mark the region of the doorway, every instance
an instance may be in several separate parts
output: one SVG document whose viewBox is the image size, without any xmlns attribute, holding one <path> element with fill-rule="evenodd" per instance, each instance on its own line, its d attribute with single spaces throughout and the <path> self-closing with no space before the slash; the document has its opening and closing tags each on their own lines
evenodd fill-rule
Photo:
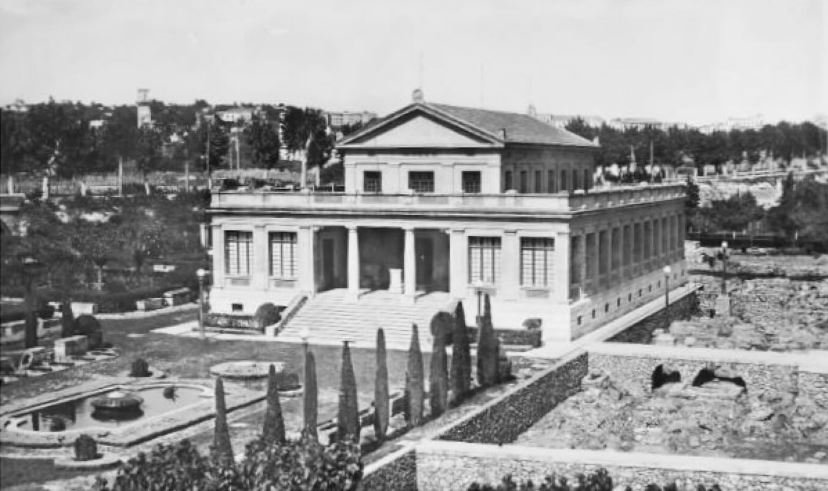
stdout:
<svg viewBox="0 0 828 491">
<path fill-rule="evenodd" d="M 418 290 L 430 291 L 433 285 L 434 245 L 432 239 L 427 237 L 418 237 L 415 241 L 416 263 L 416 281 Z"/>
</svg>

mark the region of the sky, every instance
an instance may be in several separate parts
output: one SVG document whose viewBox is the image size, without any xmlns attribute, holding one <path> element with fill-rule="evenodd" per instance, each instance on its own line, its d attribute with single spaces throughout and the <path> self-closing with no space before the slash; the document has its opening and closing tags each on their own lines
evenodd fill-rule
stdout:
<svg viewBox="0 0 828 491">
<path fill-rule="evenodd" d="M 150 97 L 169 102 L 191 102 L 200 97 L 212 103 L 283 103 L 334 110 L 369 110 L 383 115 L 410 103 L 412 90 L 421 86 L 428 101 L 522 112 L 532 103 L 539 112 L 625 117 L 648 117 L 699 124 L 762 114 L 766 121 L 809 119 L 828 110 L 828 0 L 409 0 L 295 0 L 0 0 L 0 104 L 43 101 L 49 97 L 114 104 L 133 103 L 138 88 L 150 88 Z"/>
</svg>

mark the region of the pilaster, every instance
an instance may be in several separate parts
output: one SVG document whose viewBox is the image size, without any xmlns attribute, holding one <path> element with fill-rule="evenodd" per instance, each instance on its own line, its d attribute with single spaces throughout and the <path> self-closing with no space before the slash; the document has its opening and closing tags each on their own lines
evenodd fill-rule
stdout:
<svg viewBox="0 0 828 491">
<path fill-rule="evenodd" d="M 452 297 L 457 298 L 465 298 L 468 275 L 467 270 L 467 241 L 464 229 L 452 229 L 450 232 L 449 242 L 450 256 L 450 292 Z"/>
<path fill-rule="evenodd" d="M 501 261 L 501 271 L 502 277 L 498 291 L 498 296 L 506 300 L 515 300 L 519 298 L 520 284 L 520 253 L 517 232 L 516 230 L 507 230 L 503 232 L 502 240 Z"/>
</svg>

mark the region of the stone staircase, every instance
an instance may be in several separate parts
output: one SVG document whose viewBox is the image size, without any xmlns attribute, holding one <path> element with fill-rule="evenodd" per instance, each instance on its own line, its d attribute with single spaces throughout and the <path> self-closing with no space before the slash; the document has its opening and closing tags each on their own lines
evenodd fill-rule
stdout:
<svg viewBox="0 0 828 491">
<path fill-rule="evenodd" d="M 412 322 L 418 324 L 420 344 L 423 351 L 431 351 L 432 341 L 430 322 L 434 314 L 449 307 L 451 300 L 447 292 L 433 292 L 419 296 L 414 304 L 401 295 L 383 290 L 362 292 L 357 302 L 350 298 L 347 289 L 335 289 L 320 293 L 307 301 L 277 336 L 280 341 L 301 343 L 303 333 L 307 331 L 310 344 L 340 344 L 344 340 L 350 341 L 352 347 L 363 348 L 376 348 L 376 331 L 380 326 L 384 329 L 387 349 L 407 349 L 410 343 Z"/>
</svg>

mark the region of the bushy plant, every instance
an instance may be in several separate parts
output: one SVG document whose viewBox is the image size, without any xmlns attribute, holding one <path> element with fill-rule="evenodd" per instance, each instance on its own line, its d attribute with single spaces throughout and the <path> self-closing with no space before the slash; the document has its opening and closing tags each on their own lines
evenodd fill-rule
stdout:
<svg viewBox="0 0 828 491">
<path fill-rule="evenodd" d="M 73 332 L 77 335 L 82 335 L 87 336 L 87 341 L 89 349 L 98 349 L 103 343 L 103 335 L 101 326 L 99 322 L 93 315 L 83 314 L 76 318 L 73 328 Z"/>
<path fill-rule="evenodd" d="M 358 411 L 358 406 L 356 382 L 348 344 L 347 340 L 343 345 L 340 388 L 339 392 L 337 426 L 337 434 L 338 440 L 350 439 L 358 444 L 360 437 L 360 421 Z"/>
<path fill-rule="evenodd" d="M 279 399 L 278 384 L 275 367 L 272 363 L 269 368 L 267 394 L 267 403 L 263 427 L 263 439 L 269 442 L 280 444 L 284 444 L 285 440 L 285 424 L 283 418 L 281 405 Z"/>
<path fill-rule="evenodd" d="M 210 482 L 215 476 L 210 460 L 199 453 L 196 447 L 191 444 L 189 440 L 185 439 L 170 445 L 158 444 L 149 454 L 141 452 L 118 469 L 111 488 L 105 478 L 98 477 L 95 488 L 100 491 L 157 491 L 177 489 L 211 489 Z"/>
<path fill-rule="evenodd" d="M 424 408 L 424 373 L 421 349 L 419 343 L 418 328 L 416 324 L 412 324 L 412 333 L 408 356 L 408 359 L 405 382 L 406 409 L 405 413 L 407 422 L 412 428 L 422 423 Z"/>
<path fill-rule="evenodd" d="M 376 369 L 374 395 L 375 416 L 373 421 L 374 429 L 374 434 L 377 440 L 383 440 L 386 434 L 389 422 L 389 391 L 386 348 L 385 338 L 383 328 L 377 330 Z"/>
<path fill-rule="evenodd" d="M 433 339 L 433 347 L 430 365 L 429 390 L 429 399 L 432 418 L 438 416 L 447 409 L 448 389 L 448 370 L 444 336 L 435 336 Z"/>
<path fill-rule="evenodd" d="M 234 458 L 226 416 L 226 411 L 225 396 L 222 379 L 219 375 L 216 380 L 215 385 L 215 404 L 216 410 L 214 434 L 214 439 L 212 449 L 213 455 L 218 464 L 224 467 L 232 467 L 234 462 Z"/>
<path fill-rule="evenodd" d="M 318 395 L 315 359 L 312 352 L 306 350 L 305 355 L 304 377 L 303 410 L 304 432 L 311 438 L 317 438 L 318 402 Z"/>
<path fill-rule="evenodd" d="M 132 362 L 131 369 L 129 376 L 134 377 L 147 377 L 151 376 L 151 372 L 149 370 L 149 366 L 147 361 L 142 358 L 137 358 Z"/>
<path fill-rule="evenodd" d="M 75 460 L 80 461 L 87 461 L 99 458 L 99 455 L 97 451 L 97 445 L 94 439 L 90 436 L 86 434 L 81 434 L 74 442 L 74 452 Z"/>
<path fill-rule="evenodd" d="M 495 336 L 491 316 L 491 308 L 489 295 L 486 294 L 484 300 L 484 313 L 481 320 L 477 351 L 477 378 L 478 382 L 481 387 L 487 387 L 497 383 L 498 353 L 497 340 Z"/>
<path fill-rule="evenodd" d="M 468 335 L 465 319 L 465 315 L 462 302 L 458 302 L 454 315 L 453 347 L 451 369 L 451 388 L 452 404 L 456 405 L 466 398 L 470 390 L 471 374 L 471 358 Z"/>
<path fill-rule="evenodd" d="M 280 310 L 272 303 L 267 302 L 258 307 L 254 315 L 254 318 L 259 329 L 263 329 L 267 326 L 275 324 L 280 320 Z"/>
<path fill-rule="evenodd" d="M 54 316 L 55 308 L 51 305 L 47 303 L 44 303 L 40 305 L 39 304 L 37 314 L 40 319 L 50 319 Z"/>
</svg>

